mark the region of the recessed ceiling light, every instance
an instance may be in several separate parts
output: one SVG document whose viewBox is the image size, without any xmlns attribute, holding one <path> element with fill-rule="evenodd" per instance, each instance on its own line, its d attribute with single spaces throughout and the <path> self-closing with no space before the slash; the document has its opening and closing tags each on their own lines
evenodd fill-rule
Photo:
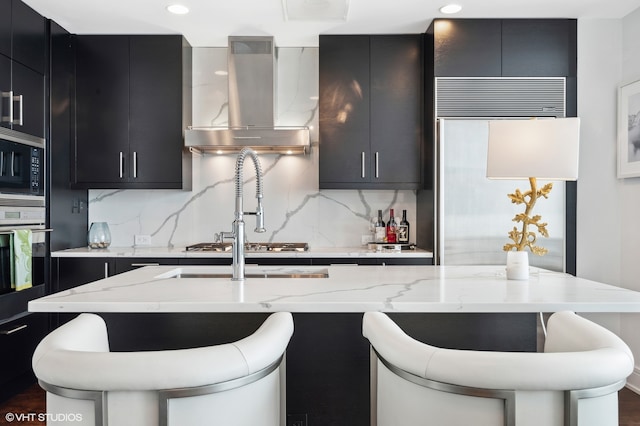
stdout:
<svg viewBox="0 0 640 426">
<path fill-rule="evenodd" d="M 167 10 L 172 13 L 181 15 L 189 13 L 189 9 L 186 6 L 178 4 L 172 4 L 174 5 L 167 6 Z"/>
<path fill-rule="evenodd" d="M 454 14 L 459 12 L 463 9 L 460 5 L 454 4 L 450 4 L 444 6 L 439 9 L 441 13 L 446 14 Z"/>
</svg>

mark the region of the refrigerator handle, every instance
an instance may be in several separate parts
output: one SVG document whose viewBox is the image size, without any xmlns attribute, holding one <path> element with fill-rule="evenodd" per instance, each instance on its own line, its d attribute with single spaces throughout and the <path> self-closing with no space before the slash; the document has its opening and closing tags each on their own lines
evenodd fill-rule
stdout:
<svg viewBox="0 0 640 426">
<path fill-rule="evenodd" d="M 434 171 L 435 175 L 435 192 L 434 196 L 435 200 L 435 209 L 434 213 L 435 221 L 436 238 L 434 250 L 434 262 L 437 266 L 445 264 L 444 253 L 444 194 L 444 152 L 443 145 L 445 121 L 439 118 L 436 122 L 436 131 L 435 156 L 437 164 Z"/>
</svg>

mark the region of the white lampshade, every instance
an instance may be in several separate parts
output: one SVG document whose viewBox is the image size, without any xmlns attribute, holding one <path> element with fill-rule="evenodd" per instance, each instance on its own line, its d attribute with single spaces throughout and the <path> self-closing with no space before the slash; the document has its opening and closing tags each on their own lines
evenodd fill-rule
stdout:
<svg viewBox="0 0 640 426">
<path fill-rule="evenodd" d="M 560 118 L 558 119 L 495 120 L 489 121 L 489 133 L 487 167 L 487 177 L 491 179 L 526 179 L 533 177 L 542 180 L 576 180 L 578 175 L 579 130 L 580 124 L 580 118 Z"/>
</svg>

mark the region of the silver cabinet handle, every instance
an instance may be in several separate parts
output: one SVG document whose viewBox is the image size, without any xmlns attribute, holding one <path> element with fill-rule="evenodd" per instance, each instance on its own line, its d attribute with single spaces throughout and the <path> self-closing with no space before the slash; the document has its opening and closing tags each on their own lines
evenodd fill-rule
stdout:
<svg viewBox="0 0 640 426">
<path fill-rule="evenodd" d="M 15 152 L 13 151 L 11 152 L 10 169 L 10 176 L 13 177 L 15 176 Z"/>
<path fill-rule="evenodd" d="M 7 92 L 1 92 L 1 94 L 2 100 L 7 99 L 8 99 L 8 115 L 2 115 L 2 119 L 1 117 L 2 122 L 13 123 L 13 91 L 9 91 Z"/>
<path fill-rule="evenodd" d="M 119 176 L 122 180 L 123 177 L 124 171 L 124 157 L 123 152 L 119 152 Z"/>
<path fill-rule="evenodd" d="M 131 266 L 133 267 L 137 267 L 154 266 L 158 266 L 161 264 L 157 263 L 131 263 Z"/>
<path fill-rule="evenodd" d="M 0 335 L 10 335 L 14 333 L 27 328 L 29 326 L 26 324 L 22 324 L 24 325 L 19 325 L 12 329 L 8 330 L 0 330 Z"/>
<path fill-rule="evenodd" d="M 361 155 L 361 177 L 364 178 L 365 178 L 365 152 L 362 152 Z"/>
<path fill-rule="evenodd" d="M 379 152 L 375 152 L 375 178 L 379 178 Z"/>
<path fill-rule="evenodd" d="M 105 262 L 104 265 L 104 277 L 107 278 L 109 277 L 109 266 L 108 262 Z"/>
<path fill-rule="evenodd" d="M 17 120 L 13 119 L 11 124 L 14 124 L 22 126 L 23 124 L 23 95 L 16 95 L 18 96 L 13 96 L 13 101 L 17 101 L 19 104 L 19 117 Z"/>
<path fill-rule="evenodd" d="M 133 154 L 133 178 L 137 178 L 137 152 L 134 151 Z"/>
</svg>

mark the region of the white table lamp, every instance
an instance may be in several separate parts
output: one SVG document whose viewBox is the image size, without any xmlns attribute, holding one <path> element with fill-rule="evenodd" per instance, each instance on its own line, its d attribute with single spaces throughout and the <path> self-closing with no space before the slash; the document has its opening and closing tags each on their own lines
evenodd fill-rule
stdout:
<svg viewBox="0 0 640 426">
<path fill-rule="evenodd" d="M 548 198 L 553 183 L 548 183 L 541 188 L 537 188 L 537 179 L 548 180 L 562 180 L 566 181 L 577 180 L 578 174 L 578 159 L 580 118 L 559 118 L 557 119 L 497 120 L 489 121 L 489 131 L 487 173 L 488 179 L 529 179 L 531 189 L 523 193 L 518 189 L 508 196 L 514 204 L 525 204 L 525 211 L 514 216 L 513 221 L 521 223 L 521 230 L 514 226 L 508 235 L 512 242 L 505 244 L 503 248 L 508 253 L 507 262 L 507 279 L 528 279 L 528 255 L 524 250 L 528 247 L 533 254 L 544 255 L 548 250 L 536 244 L 537 234 L 548 237 L 547 224 L 541 221 L 541 217 L 532 213 L 536 201 L 541 197 Z"/>
</svg>

